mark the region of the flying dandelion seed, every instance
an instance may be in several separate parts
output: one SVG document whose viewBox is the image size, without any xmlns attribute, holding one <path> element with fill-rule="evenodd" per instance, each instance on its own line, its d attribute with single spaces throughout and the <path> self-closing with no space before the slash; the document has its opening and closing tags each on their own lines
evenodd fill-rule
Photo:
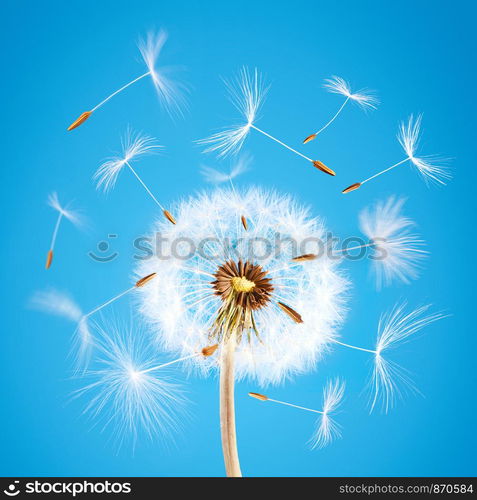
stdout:
<svg viewBox="0 0 477 500">
<path fill-rule="evenodd" d="M 401 367 L 395 363 L 384 358 L 382 354 L 409 340 L 411 336 L 432 323 L 446 317 L 440 313 L 432 313 L 426 314 L 431 306 L 429 305 L 421 306 L 406 313 L 407 303 L 395 305 L 391 311 L 382 315 L 379 321 L 377 340 L 375 349 L 368 349 L 344 343 L 332 338 L 332 342 L 345 347 L 370 353 L 374 355 L 374 367 L 370 385 L 373 393 L 370 408 L 371 412 L 380 400 L 386 413 L 392 408 L 396 397 L 402 395 L 400 383 L 409 389 L 415 390 L 413 383 Z"/>
<path fill-rule="evenodd" d="M 234 183 L 234 179 L 246 172 L 247 172 L 252 161 L 252 157 L 247 154 L 243 154 L 232 164 L 230 169 L 227 173 L 210 167 L 204 166 L 201 168 L 201 172 L 205 180 L 215 185 L 228 182 L 237 199 Z M 245 230 L 248 230 L 248 218 L 243 213 L 243 209 L 246 207 L 238 207 L 238 212 L 242 212 L 240 218 L 242 226 Z"/>
<path fill-rule="evenodd" d="M 319 170 L 332 176 L 336 175 L 333 170 L 320 161 L 314 160 L 294 149 L 280 140 L 254 125 L 261 106 L 264 101 L 269 88 L 264 85 L 260 74 L 256 68 L 252 74 L 245 68 L 243 68 L 237 80 L 231 83 L 227 83 L 227 87 L 229 91 L 232 102 L 246 122 L 237 126 L 224 130 L 204 139 L 199 140 L 196 142 L 206 146 L 205 153 L 210 152 L 217 152 L 219 157 L 224 157 L 230 154 L 235 154 L 239 152 L 243 145 L 251 129 L 253 129 L 277 143 L 302 158 L 306 160 Z"/>
<path fill-rule="evenodd" d="M 54 253 L 54 249 L 61 221 L 65 218 L 71 221 L 74 225 L 79 226 L 83 225 L 84 221 L 82 217 L 78 211 L 74 211 L 68 208 L 69 204 L 64 207 L 60 204 L 56 191 L 48 196 L 48 205 L 58 212 L 58 216 L 56 222 L 53 232 L 49 252 L 48 250 L 45 268 L 50 269 L 53 259 Z"/>
<path fill-rule="evenodd" d="M 291 238 L 299 245 L 311 238 L 324 238 L 326 233 L 321 220 L 311 218 L 306 209 L 299 206 L 289 197 L 257 189 L 251 189 L 243 193 L 231 190 L 218 190 L 183 202 L 177 207 L 178 223 L 172 227 L 161 221 L 153 229 L 163 235 L 164 246 L 160 249 L 167 259 L 150 259 L 139 264 L 137 270 L 139 275 L 155 272 L 161 278 L 139 291 L 140 310 L 157 335 L 158 340 L 165 350 L 185 357 L 195 351 L 197 346 L 218 343 L 220 351 L 219 363 L 190 360 L 185 365 L 204 373 L 217 368 L 220 372 L 220 388 L 222 441 L 227 474 L 233 476 L 241 475 L 236 443 L 233 400 L 235 378 L 249 377 L 262 385 L 280 382 L 294 375 L 310 370 L 326 351 L 344 318 L 344 303 L 348 283 L 339 272 L 336 261 L 325 257 L 304 265 L 291 262 L 294 246 L 287 242 L 281 252 L 266 252 L 267 244 L 278 233 L 287 241 Z M 244 207 L 252 224 L 245 233 L 237 220 L 237 207 Z M 181 258 L 182 251 L 188 250 L 190 242 L 196 248 L 205 248 L 186 259 Z M 176 253 L 171 251 L 171 244 L 182 241 L 184 246 L 175 247 Z"/>
<path fill-rule="evenodd" d="M 336 253 L 347 254 L 351 251 L 366 248 L 372 248 L 375 254 L 371 257 L 376 280 L 376 288 L 379 290 L 395 281 L 400 281 L 407 284 L 418 277 L 421 261 L 427 256 L 428 252 L 422 248 L 424 241 L 409 231 L 415 224 L 412 220 L 404 216 L 401 212 L 405 199 L 396 199 L 393 195 L 385 202 L 379 202 L 373 207 L 368 207 L 361 211 L 359 217 L 361 231 L 369 238 L 369 243 L 332 250 Z M 292 262 L 305 262 L 319 258 L 318 254 L 303 254 L 292 258 Z"/>
<path fill-rule="evenodd" d="M 88 364 L 94 342 L 89 322 L 90 317 L 96 314 L 119 299 L 136 289 L 144 286 L 155 278 L 156 274 L 152 273 L 139 279 L 134 285 L 86 313 L 83 313 L 80 308 L 69 295 L 53 289 L 45 291 L 36 292 L 30 300 L 30 306 L 35 309 L 67 319 L 74 322 L 77 326 L 75 332 L 74 350 L 77 354 L 76 368 L 80 369 Z"/>
<path fill-rule="evenodd" d="M 410 228 L 416 224 L 401 213 L 405 200 L 391 197 L 385 202 L 379 202 L 372 208 L 365 208 L 359 215 L 361 230 L 371 242 L 356 248 L 369 246 L 381 255 L 373 258 L 373 266 L 378 290 L 383 286 L 388 286 L 394 281 L 399 281 L 410 284 L 410 280 L 418 278 L 420 263 L 428 254 L 422 247 L 424 243 L 417 235 L 410 233 Z"/>
<path fill-rule="evenodd" d="M 97 182 L 96 186 L 98 190 L 101 189 L 105 192 L 112 190 L 116 183 L 118 177 L 123 168 L 127 167 L 153 200 L 161 209 L 164 216 L 173 224 L 177 223 L 172 215 L 158 200 L 139 175 L 136 170 L 132 167 L 131 162 L 144 155 L 158 153 L 164 147 L 156 143 L 155 139 L 138 133 L 134 134 L 131 130 L 128 129 L 122 141 L 122 155 L 111 158 L 105 162 L 98 168 L 93 177 Z"/>
<path fill-rule="evenodd" d="M 320 415 L 316 423 L 316 427 L 310 442 L 312 449 L 317 448 L 323 448 L 332 442 L 334 438 L 341 437 L 339 425 L 329 416 L 337 410 L 343 398 L 345 386 L 338 378 L 333 381 L 328 381 L 323 392 L 323 410 L 317 410 L 274 399 L 259 393 L 249 393 L 250 396 L 261 401 L 268 401 L 310 412 L 316 413 Z"/>
<path fill-rule="evenodd" d="M 100 108 L 115 96 L 142 79 L 149 76 L 152 80 L 160 101 L 169 114 L 180 113 L 185 106 L 185 102 L 184 93 L 186 89 L 184 85 L 174 82 L 168 75 L 171 71 L 170 67 L 157 68 L 157 61 L 167 40 L 167 33 L 162 30 L 156 33 L 149 32 L 145 40 L 140 40 L 138 46 L 142 57 L 148 71 L 129 82 L 111 94 L 90 110 L 82 113 L 66 130 L 70 131 L 78 127 L 86 121 L 91 115 L 94 112 Z"/>
<path fill-rule="evenodd" d="M 366 89 L 363 89 L 355 93 L 352 93 L 349 83 L 340 77 L 335 76 L 325 80 L 324 88 L 332 93 L 343 95 L 346 98 L 338 110 L 329 121 L 316 132 L 308 136 L 303 142 L 305 144 L 313 140 L 321 133 L 332 124 L 341 113 L 345 107 L 350 101 L 358 104 L 363 110 L 372 109 L 376 109 L 379 102 L 373 92 Z"/>
<path fill-rule="evenodd" d="M 99 419 L 104 426 L 113 425 L 118 438 L 122 440 L 127 435 L 131 435 L 136 442 L 140 430 L 144 430 L 150 439 L 161 436 L 172 437 L 180 430 L 180 425 L 183 420 L 186 400 L 182 387 L 171 380 L 166 368 L 179 360 L 157 366 L 157 355 L 144 332 L 139 331 L 135 328 L 124 328 L 113 322 L 106 322 L 104 327 L 97 325 L 95 334 L 96 342 L 95 346 L 99 354 L 96 359 L 96 367 L 87 371 L 83 376 L 90 382 L 72 395 L 76 398 L 85 397 L 89 400 L 83 412 Z"/>
<path fill-rule="evenodd" d="M 355 183 L 349 186 L 341 192 L 345 194 L 358 189 L 364 184 L 397 167 L 408 162 L 411 166 L 415 167 L 426 182 L 445 185 L 447 180 L 451 179 L 451 175 L 446 166 L 443 165 L 447 162 L 441 158 L 433 156 L 427 156 L 415 157 L 419 144 L 422 115 L 419 115 L 415 120 L 412 114 L 407 123 L 402 122 L 399 127 L 398 140 L 403 149 L 406 154 L 406 158 L 374 175 L 360 182 Z"/>
<path fill-rule="evenodd" d="M 93 338 L 87 316 L 83 314 L 82 310 L 72 298 L 67 294 L 54 289 L 36 292 L 31 298 L 29 302 L 29 306 L 34 309 L 67 319 L 75 324 L 76 328 L 74 333 L 73 350 L 75 358 L 75 368 L 80 371 L 87 365 L 91 356 L 91 352 L 93 345 Z"/>
</svg>

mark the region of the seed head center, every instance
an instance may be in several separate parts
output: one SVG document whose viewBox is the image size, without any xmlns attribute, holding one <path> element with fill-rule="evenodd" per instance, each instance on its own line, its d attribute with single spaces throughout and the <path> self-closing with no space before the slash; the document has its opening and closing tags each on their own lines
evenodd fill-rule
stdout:
<svg viewBox="0 0 477 500">
<path fill-rule="evenodd" d="M 242 292 L 246 293 L 251 291 L 255 288 L 256 284 L 252 281 L 249 280 L 243 276 L 239 277 L 235 277 L 231 278 L 231 282 L 233 289 L 237 292 Z"/>
</svg>

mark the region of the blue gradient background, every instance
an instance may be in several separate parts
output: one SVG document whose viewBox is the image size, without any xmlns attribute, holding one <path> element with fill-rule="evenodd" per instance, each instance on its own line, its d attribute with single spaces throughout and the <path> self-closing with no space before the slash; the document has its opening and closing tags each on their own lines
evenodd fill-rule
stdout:
<svg viewBox="0 0 477 500">
<path fill-rule="evenodd" d="M 32 292 L 51 285 L 71 292 L 86 311 L 130 284 L 133 239 L 148 229 L 156 208 L 129 174 L 124 173 L 109 198 L 96 193 L 90 177 L 102 159 L 119 147 L 119 138 L 128 125 L 158 137 L 167 148 L 165 157 L 144 159 L 140 166 L 141 175 L 166 204 L 205 186 L 197 168 L 203 163 L 219 165 L 213 157 L 204 157 L 192 141 L 236 120 L 237 115 L 225 96 L 220 76 L 230 77 L 243 65 L 259 67 L 273 85 L 258 126 L 296 145 L 334 112 L 343 100 L 321 89 L 322 79 L 337 73 L 359 87 L 377 88 L 383 105 L 368 115 L 351 105 L 321 139 L 301 148 L 331 165 L 339 173 L 335 179 L 325 176 L 257 133 L 251 133 L 245 148 L 254 155 L 253 170 L 238 181 L 239 186 L 253 183 L 291 192 L 325 218 L 329 229 L 340 236 L 357 235 L 357 214 L 365 205 L 393 194 L 408 197 L 406 212 L 416 220 L 432 254 L 419 281 L 375 292 L 366 261 L 345 264 L 354 282 L 348 321 L 341 334 L 350 344 L 373 345 L 378 315 L 402 297 L 414 305 L 429 301 L 453 316 L 427 329 L 425 335 L 403 346 L 392 358 L 408 367 L 424 396 L 410 396 L 389 415 L 368 414 L 362 391 L 372 366 L 365 354 L 337 348 L 313 373 L 267 392 L 275 397 L 315 407 L 320 404 L 322 386 L 328 376 L 340 375 L 347 380 L 347 397 L 340 418 L 344 437 L 322 451 L 310 451 L 306 444 L 314 426 L 314 415 L 253 401 L 245 395 L 256 386 L 241 382 L 237 388 L 238 435 L 243 470 L 246 475 L 296 476 L 475 475 L 475 459 L 475 265 L 475 166 L 474 105 L 475 3 L 462 1 L 340 2 L 240 2 L 86 1 L 2 2 L 2 168 L 2 328 L 0 356 L 2 410 L 0 417 L 2 475 L 198 476 L 223 474 L 218 423 L 217 379 L 187 379 L 192 416 L 174 445 L 142 440 L 133 452 L 129 445 L 116 449 L 109 430 L 102 431 L 81 414 L 85 400 L 68 401 L 68 395 L 80 385 L 70 378 L 71 323 L 30 310 L 25 306 Z M 186 118 L 172 122 L 159 106 L 150 81 L 143 81 L 113 100 L 78 130 L 66 134 L 66 127 L 78 114 L 144 71 L 135 44 L 139 35 L 154 27 L 166 27 L 171 34 L 163 62 L 184 66 L 183 76 L 193 88 Z M 402 168 L 344 198 L 341 188 L 402 158 L 395 136 L 398 122 L 412 112 L 424 112 L 424 152 L 453 156 L 455 179 L 445 188 L 428 188 L 410 168 Z M 44 202 L 50 191 L 57 190 L 62 200 L 75 198 L 91 219 L 91 231 L 82 234 L 65 222 L 60 231 L 55 262 L 49 272 L 42 269 L 56 215 Z M 111 233 L 120 235 L 111 245 L 120 255 L 109 264 L 97 264 L 86 255 Z M 115 307 L 116 314 L 129 317 L 130 297 Z M 174 375 L 184 378 L 179 368 Z"/>
</svg>

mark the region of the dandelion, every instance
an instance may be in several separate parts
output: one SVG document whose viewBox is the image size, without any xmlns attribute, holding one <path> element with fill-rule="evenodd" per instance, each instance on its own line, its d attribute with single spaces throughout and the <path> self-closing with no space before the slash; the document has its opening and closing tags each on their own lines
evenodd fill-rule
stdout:
<svg viewBox="0 0 477 500">
<path fill-rule="evenodd" d="M 330 175 L 335 175 L 334 171 L 319 161 L 313 160 L 256 126 L 255 123 L 258 118 L 258 113 L 268 91 L 268 87 L 265 86 L 257 69 L 252 74 L 245 68 L 243 68 L 236 82 L 226 83 L 231 97 L 231 101 L 242 116 L 246 122 L 231 128 L 226 129 L 207 138 L 197 141 L 198 143 L 206 146 L 205 152 L 217 152 L 219 157 L 224 157 L 230 154 L 235 154 L 239 152 L 243 145 L 251 129 L 253 129 L 272 140 L 304 159 L 310 162 L 318 169 Z"/>
<path fill-rule="evenodd" d="M 156 273 L 152 273 L 141 278 L 132 286 L 104 302 L 86 313 L 83 313 L 81 309 L 68 294 L 59 291 L 54 289 L 36 292 L 30 300 L 30 306 L 40 311 L 59 316 L 74 322 L 76 324 L 74 348 L 77 353 L 76 364 L 77 368 L 85 367 L 88 364 L 94 342 L 90 326 L 89 319 L 94 315 L 124 296 L 135 290 L 144 286 L 156 277 Z"/>
<path fill-rule="evenodd" d="M 382 315 L 379 321 L 377 340 L 375 349 L 368 349 L 344 343 L 335 339 L 331 341 L 345 347 L 370 353 L 374 355 L 374 366 L 370 385 L 373 393 L 370 408 L 371 412 L 374 408 L 380 400 L 386 413 L 392 408 L 396 397 L 403 394 L 399 382 L 410 389 L 415 389 L 411 380 L 399 365 L 384 358 L 382 354 L 409 340 L 415 334 L 432 323 L 446 317 L 440 313 L 432 313 L 426 314 L 431 306 L 426 304 L 406 313 L 407 303 L 396 304 L 391 311 Z"/>
<path fill-rule="evenodd" d="M 90 110 L 82 113 L 66 130 L 70 131 L 78 127 L 88 119 L 92 113 L 99 109 L 107 102 L 115 96 L 142 79 L 147 77 L 151 77 L 160 101 L 168 113 L 180 113 L 185 104 L 183 92 L 185 90 L 184 86 L 176 83 L 167 76 L 171 69 L 166 67 L 162 68 L 157 68 L 157 61 L 161 53 L 167 39 L 167 33 L 162 30 L 157 33 L 148 33 L 146 40 L 140 40 L 138 45 L 142 57 L 148 71 L 129 82 L 111 94 Z"/>
<path fill-rule="evenodd" d="M 249 396 L 262 401 L 268 401 L 310 412 L 316 413 L 320 415 L 316 423 L 316 427 L 310 442 L 312 449 L 317 448 L 323 448 L 333 441 L 333 439 L 340 436 L 340 426 L 329 416 L 337 410 L 343 398 L 345 386 L 343 382 L 338 379 L 333 380 L 329 380 L 323 391 L 323 406 L 322 410 L 313 409 L 274 399 L 259 393 L 249 393 Z"/>
<path fill-rule="evenodd" d="M 147 186 L 134 168 L 132 167 L 131 162 L 144 155 L 157 153 L 163 149 L 154 139 L 148 136 L 134 133 L 128 129 L 122 141 L 122 154 L 107 160 L 98 168 L 93 177 L 97 181 L 96 185 L 97 189 L 102 189 L 105 193 L 114 188 L 118 177 L 123 168 L 127 167 L 139 182 L 153 200 L 161 209 L 164 215 L 171 223 L 175 224 L 175 220 L 171 213 L 162 205 Z"/>
<path fill-rule="evenodd" d="M 278 232 L 285 240 L 293 238 L 297 245 L 324 237 L 326 232 L 320 219 L 311 218 L 307 211 L 288 197 L 257 189 L 244 192 L 220 189 L 182 202 L 178 207 L 178 224 L 172 227 L 161 221 L 153 229 L 163 235 L 164 246 L 160 250 L 170 258 L 142 260 L 137 269 L 138 276 L 156 272 L 161 277 L 139 291 L 140 312 L 156 333 L 158 341 L 163 348 L 182 357 L 196 352 L 197 346 L 219 344 L 219 361 L 208 362 L 194 358 L 186 362 L 187 367 L 205 373 L 217 369 L 220 373 L 220 412 L 223 452 L 228 476 L 241 475 L 235 432 L 234 399 L 234 379 L 248 377 L 263 385 L 280 382 L 294 375 L 310 370 L 326 351 L 343 320 L 345 293 L 348 283 L 338 270 L 336 261 L 328 258 L 318 259 L 306 266 L 290 261 L 294 245 L 284 245 L 280 252 L 267 251 L 267 245 Z M 243 232 L 237 219 L 237 207 L 244 208 L 251 222 L 248 232 Z M 199 250 L 185 260 L 181 251 L 190 251 L 190 245 Z"/>
<path fill-rule="evenodd" d="M 367 182 L 403 164 L 409 162 L 411 166 L 415 167 L 426 182 L 432 182 L 445 185 L 447 180 L 451 178 L 450 174 L 447 167 L 443 166 L 444 160 L 434 156 L 423 156 L 417 157 L 416 155 L 419 143 L 422 115 L 419 115 L 415 120 L 412 114 L 408 120 L 407 124 L 403 122 L 399 125 L 398 140 L 406 155 L 404 159 L 368 178 L 360 182 L 355 183 L 349 186 L 342 191 L 345 194 L 357 189 Z"/>
<path fill-rule="evenodd" d="M 333 123 L 350 101 L 358 104 L 363 110 L 372 109 L 376 109 L 379 102 L 373 92 L 365 89 L 352 93 L 349 83 L 340 77 L 335 76 L 325 80 L 324 88 L 332 93 L 343 95 L 346 98 L 338 110 L 329 121 L 316 132 L 308 136 L 303 142 L 305 144 L 313 140 L 330 125 Z"/>
<path fill-rule="evenodd" d="M 77 226 L 81 226 L 84 221 L 79 212 L 75 211 L 69 208 L 70 203 L 64 207 L 60 204 L 56 191 L 49 195 L 48 200 L 48 205 L 58 212 L 58 215 L 54 229 L 51 241 L 50 248 L 47 254 L 46 265 L 45 264 L 46 270 L 50 268 L 53 260 L 54 250 L 55 245 L 60 225 L 63 218 L 70 220 L 73 224 Z"/>
</svg>

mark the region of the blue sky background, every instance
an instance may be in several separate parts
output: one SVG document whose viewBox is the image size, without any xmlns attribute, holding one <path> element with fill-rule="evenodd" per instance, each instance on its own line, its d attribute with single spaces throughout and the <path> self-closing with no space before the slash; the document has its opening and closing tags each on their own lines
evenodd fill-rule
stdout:
<svg viewBox="0 0 477 500">
<path fill-rule="evenodd" d="M 148 230 L 157 208 L 126 172 L 108 197 L 96 193 L 90 177 L 101 161 L 117 148 L 127 125 L 157 137 L 168 149 L 162 158 L 147 158 L 139 165 L 143 177 L 166 205 L 204 186 L 198 166 L 220 164 L 191 143 L 238 118 L 225 96 L 221 77 L 232 77 L 242 65 L 259 67 L 272 85 L 259 126 L 331 165 L 339 174 L 332 179 L 258 134 L 251 133 L 245 148 L 254 156 L 253 170 L 238 180 L 239 185 L 257 184 L 292 193 L 325 219 L 330 230 L 343 237 L 358 234 L 357 213 L 368 204 L 393 194 L 407 197 L 406 213 L 415 219 L 431 253 L 420 280 L 375 292 L 367 261 L 346 263 L 353 283 L 348 320 L 342 332 L 344 341 L 372 346 L 379 314 L 404 297 L 413 305 L 430 302 L 453 316 L 428 328 L 423 336 L 401 347 L 393 358 L 408 367 L 424 397 L 410 396 L 387 415 L 369 415 L 362 392 L 372 365 L 364 353 L 335 349 L 313 373 L 267 391 L 271 396 L 314 407 L 320 406 L 322 386 L 329 376 L 341 375 L 347 382 L 347 397 L 339 418 L 344 437 L 322 451 L 310 451 L 306 443 L 315 425 L 312 414 L 260 403 L 245 395 L 257 386 L 244 382 L 237 385 L 237 413 L 240 456 L 246 476 L 368 476 L 475 475 L 475 354 L 477 346 L 475 323 L 475 166 L 474 105 L 475 4 L 469 1 L 243 2 L 84 1 L 3 1 L 1 29 L 3 79 L 1 134 L 3 146 L 1 194 L 3 244 L 0 249 L 3 275 L 2 328 L 0 356 L 2 411 L 0 415 L 1 475 L 98 476 L 199 476 L 223 474 L 218 421 L 217 379 L 185 379 L 193 414 L 174 444 L 142 440 L 133 452 L 130 446 L 115 447 L 110 429 L 102 431 L 81 414 L 85 400 L 68 401 L 69 394 L 81 385 L 70 378 L 72 324 L 25 308 L 32 292 L 51 286 L 70 291 L 86 311 L 130 285 L 134 238 Z M 142 81 L 110 102 L 78 130 L 68 134 L 65 129 L 76 116 L 143 71 L 135 44 L 141 33 L 163 26 L 170 34 L 163 62 L 183 67 L 182 76 L 191 86 L 190 106 L 185 118 L 173 121 L 161 110 L 150 81 Z M 345 197 L 340 189 L 403 158 L 395 136 L 398 122 L 412 113 L 424 112 L 423 153 L 440 153 L 453 158 L 455 179 L 445 188 L 428 188 L 411 169 L 405 166 Z M 358 87 L 376 88 L 383 104 L 369 115 L 352 105 L 320 139 L 302 148 L 299 142 L 333 113 L 343 100 L 321 89 L 322 80 L 336 73 Z M 46 272 L 43 265 L 56 215 L 44 202 L 50 191 L 57 190 L 62 200 L 75 199 L 91 220 L 90 231 L 82 233 L 66 222 L 61 228 L 54 265 Z M 118 234 L 110 247 L 120 255 L 110 263 L 100 264 L 87 257 L 108 234 Z M 113 311 L 127 319 L 132 304 L 127 297 Z M 179 368 L 173 372 L 178 379 L 186 378 Z"/>
</svg>

